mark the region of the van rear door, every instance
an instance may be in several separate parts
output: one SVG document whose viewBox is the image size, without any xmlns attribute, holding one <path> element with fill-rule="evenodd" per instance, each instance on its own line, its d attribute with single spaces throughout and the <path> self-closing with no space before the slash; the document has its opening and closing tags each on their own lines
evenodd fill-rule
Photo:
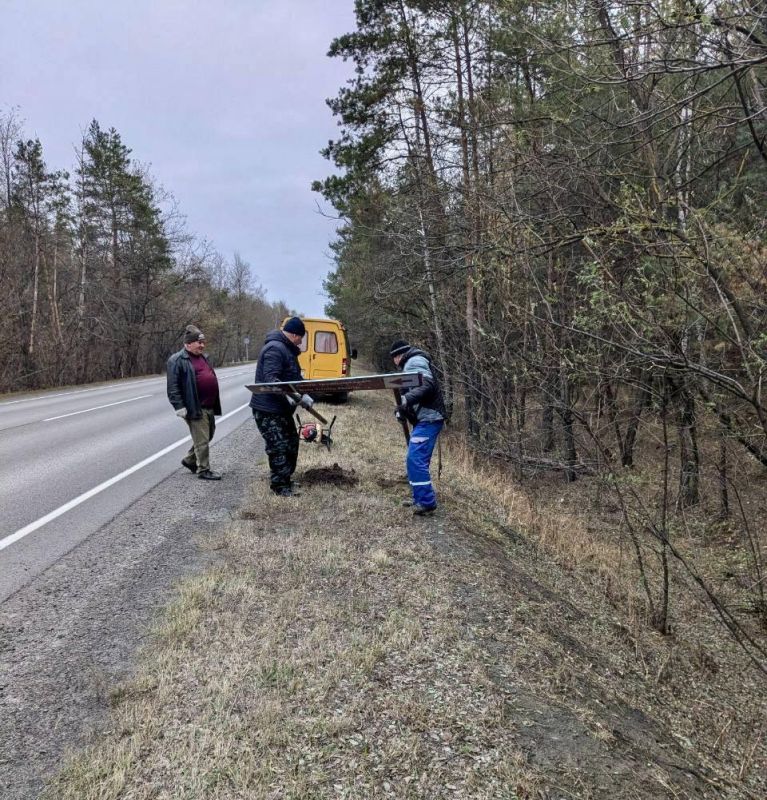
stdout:
<svg viewBox="0 0 767 800">
<path fill-rule="evenodd" d="M 340 330 L 334 326 L 320 325 L 311 331 L 312 340 L 310 344 L 311 356 L 311 377 L 314 379 L 336 377 L 340 377 L 341 373 L 342 346 L 340 340 Z"/>
</svg>

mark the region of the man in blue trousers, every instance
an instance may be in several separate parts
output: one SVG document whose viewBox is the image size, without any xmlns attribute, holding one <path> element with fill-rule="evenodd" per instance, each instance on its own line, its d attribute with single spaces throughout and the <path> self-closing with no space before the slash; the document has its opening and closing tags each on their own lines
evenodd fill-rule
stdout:
<svg viewBox="0 0 767 800">
<path fill-rule="evenodd" d="M 432 454 L 446 417 L 446 411 L 441 388 L 430 357 L 427 353 L 412 346 L 404 340 L 397 340 L 391 346 L 390 355 L 396 365 L 404 372 L 420 372 L 423 376 L 422 386 L 411 388 L 402 398 L 394 414 L 399 419 L 405 418 L 414 426 L 410 436 L 406 462 L 408 478 L 412 489 L 412 504 L 413 513 L 420 516 L 432 515 L 437 507 L 437 500 L 429 470 Z"/>
</svg>

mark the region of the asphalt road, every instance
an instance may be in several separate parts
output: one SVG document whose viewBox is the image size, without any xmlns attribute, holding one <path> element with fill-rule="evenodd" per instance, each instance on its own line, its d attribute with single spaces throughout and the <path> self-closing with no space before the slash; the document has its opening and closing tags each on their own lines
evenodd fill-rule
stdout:
<svg viewBox="0 0 767 800">
<path fill-rule="evenodd" d="M 181 469 L 180 460 L 190 443 L 187 425 L 175 415 L 167 400 L 164 376 L 19 396 L 0 402 L 0 602 L 6 599 L 172 473 Z M 251 417 L 247 404 L 251 395 L 243 386 L 253 380 L 254 365 L 243 365 L 217 370 L 222 398 L 223 416 L 219 419 L 211 453 L 211 466 L 216 469 L 216 443 Z"/>
<path fill-rule="evenodd" d="M 226 478 L 220 482 L 201 481 L 173 461 L 175 471 L 56 562 L 0 604 L 0 799 L 5 800 L 37 800 L 47 777 L 58 771 L 65 753 L 76 751 L 109 725 L 113 690 L 132 675 L 140 648 L 146 644 L 159 613 L 177 594 L 178 581 L 213 567 L 226 551 L 221 538 L 256 482 L 269 480 L 261 440 L 252 421 L 214 441 L 212 456 Z"/>
</svg>

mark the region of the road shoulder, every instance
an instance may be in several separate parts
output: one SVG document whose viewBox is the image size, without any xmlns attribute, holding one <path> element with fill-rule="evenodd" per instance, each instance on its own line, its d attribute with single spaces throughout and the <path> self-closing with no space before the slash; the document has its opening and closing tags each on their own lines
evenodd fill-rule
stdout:
<svg viewBox="0 0 767 800">
<path fill-rule="evenodd" d="M 212 447 L 216 465 L 226 476 L 221 482 L 202 482 L 181 468 L 0 606 L 0 795 L 7 800 L 25 800 L 38 796 L 46 777 L 55 770 L 65 752 L 78 748 L 108 724 L 112 688 L 131 674 L 138 648 L 145 642 L 158 610 L 166 604 L 178 579 L 203 570 L 216 561 L 215 534 L 234 514 L 257 473 L 261 443 L 251 423 L 246 422 Z"/>
</svg>

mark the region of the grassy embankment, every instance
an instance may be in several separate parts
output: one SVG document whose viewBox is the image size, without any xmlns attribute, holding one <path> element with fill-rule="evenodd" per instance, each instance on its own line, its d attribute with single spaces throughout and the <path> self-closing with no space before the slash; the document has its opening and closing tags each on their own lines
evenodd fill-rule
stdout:
<svg viewBox="0 0 767 800">
<path fill-rule="evenodd" d="M 416 521 L 399 503 L 408 494 L 403 469 L 404 445 L 385 393 L 360 393 L 347 406 L 322 408 L 338 416 L 333 454 L 316 445 L 302 445 L 299 472 L 338 465 L 356 486 L 304 482 L 301 498 L 278 499 L 259 481 L 240 515 L 225 530 L 211 531 L 201 545 L 220 552 L 220 565 L 184 583 L 157 627 L 134 678 L 113 690 L 112 728 L 87 752 L 75 757 L 48 789 L 47 798 L 86 800 L 169 798 L 608 798 L 763 797 L 765 792 L 764 684 L 720 631 L 691 608 L 680 608 L 676 635 L 663 638 L 649 629 L 632 599 L 637 579 L 621 550 L 591 536 L 587 509 L 565 513 L 555 500 L 540 506 L 496 468 L 479 468 L 452 431 L 445 438 L 445 469 L 439 488 L 442 507 L 438 517 Z M 579 486 L 562 487 L 572 502 Z"/>
</svg>

